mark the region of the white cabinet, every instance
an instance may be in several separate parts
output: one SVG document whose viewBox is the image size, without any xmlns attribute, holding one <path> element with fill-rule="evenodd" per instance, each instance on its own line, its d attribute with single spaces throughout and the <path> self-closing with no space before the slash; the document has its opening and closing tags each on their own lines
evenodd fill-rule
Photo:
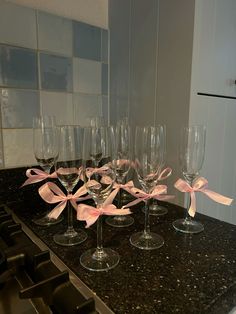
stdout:
<svg viewBox="0 0 236 314">
<path fill-rule="evenodd" d="M 198 92 L 212 94 L 236 97 L 236 86 L 235 82 L 236 78 L 236 0 L 195 0 L 195 18 L 194 41 L 194 64 L 198 66 L 195 70 L 196 80 L 194 84 Z"/>
<path fill-rule="evenodd" d="M 208 179 L 210 189 L 236 199 L 236 87 L 235 83 L 236 77 L 236 0 L 196 0 L 195 5 L 195 18 L 191 91 L 189 121 L 190 124 L 205 124 L 207 128 L 207 136 L 205 160 L 201 174 Z M 198 211 L 225 221 L 236 224 L 236 207 L 234 204 L 230 207 L 221 205 L 212 201 L 205 196 L 199 194 L 197 197 L 197 203 Z M 200 95 L 198 93 L 225 97 L 217 97 Z"/>
<path fill-rule="evenodd" d="M 191 103 L 190 114 L 190 124 L 205 124 L 207 127 L 207 133 L 205 157 L 203 167 L 200 174 L 209 181 L 209 189 L 230 197 L 236 198 L 236 125 L 235 121 L 236 117 L 236 101 L 231 99 L 224 99 L 201 96 L 197 96 Z M 236 207 L 234 204 L 228 207 L 212 201 L 205 195 L 201 193 L 197 193 L 197 205 L 198 211 L 208 215 L 231 223 L 236 224 Z"/>
</svg>

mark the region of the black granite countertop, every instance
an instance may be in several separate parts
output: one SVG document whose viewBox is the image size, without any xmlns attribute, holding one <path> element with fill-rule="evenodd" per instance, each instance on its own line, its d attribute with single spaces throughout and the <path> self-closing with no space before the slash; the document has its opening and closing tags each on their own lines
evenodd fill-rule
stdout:
<svg viewBox="0 0 236 314">
<path fill-rule="evenodd" d="M 183 217 L 183 209 L 168 203 L 168 214 L 159 218 L 151 217 L 151 230 L 163 236 L 165 243 L 162 248 L 151 251 L 140 250 L 130 245 L 129 240 L 130 234 L 143 229 L 144 215 L 139 207 L 134 213 L 135 225 L 125 228 L 113 228 L 103 223 L 104 246 L 114 248 L 121 256 L 120 262 L 117 267 L 107 272 L 98 273 L 85 270 L 80 264 L 79 259 L 81 254 L 86 250 L 96 246 L 96 225 L 87 230 L 88 238 L 85 242 L 77 246 L 67 248 L 56 245 L 52 239 L 53 235 L 59 231 L 64 232 L 66 219 L 61 224 L 45 228 L 39 227 L 32 223 L 31 219 L 41 211 L 37 210 L 44 205 L 39 200 L 34 207 L 29 206 L 26 202 L 16 203 L 10 206 L 19 217 L 51 248 L 79 277 L 88 287 L 92 290 L 117 314 L 148 313 L 228 313 L 236 303 L 236 226 L 231 225 L 199 214 L 195 217 L 204 224 L 205 229 L 203 233 L 192 235 L 181 234 L 175 231 L 172 226 L 172 221 L 178 217 Z M 84 227 L 83 222 L 75 221 L 75 227 Z"/>
<path fill-rule="evenodd" d="M 83 282 L 92 290 L 117 314 L 193 313 L 226 314 L 236 305 L 236 226 L 199 214 L 195 217 L 204 224 L 205 229 L 202 233 L 193 235 L 182 234 L 173 230 L 172 223 L 177 217 L 183 217 L 183 208 L 167 203 L 168 214 L 158 218 L 151 216 L 151 230 L 163 236 L 165 243 L 160 249 L 149 251 L 140 250 L 130 245 L 129 238 L 132 233 L 143 230 L 144 226 L 144 216 L 139 205 L 134 211 L 135 224 L 126 228 L 113 228 L 103 223 L 104 246 L 114 248 L 121 256 L 120 262 L 117 267 L 109 271 L 97 273 L 85 270 L 79 263 L 80 255 L 86 250 L 96 246 L 96 224 L 86 230 L 88 238 L 84 243 L 73 247 L 62 247 L 55 244 L 52 238 L 55 233 L 64 231 L 66 227 L 66 219 L 61 224 L 45 228 L 37 226 L 32 222 L 32 218 L 42 213 L 42 209 L 45 205 L 37 194 L 37 184 L 33 187 L 27 186 L 19 192 L 19 175 L 21 176 L 20 184 L 25 178 L 23 174 L 25 170 L 19 169 L 15 177 L 11 171 L 1 173 L 0 178 L 5 184 L 0 187 L 1 201 L 5 201 L 18 217 L 44 241 L 50 249 L 56 253 L 64 262 L 67 266 L 71 268 Z M 84 222 L 75 221 L 75 227 L 84 227 Z M 7 186 L 7 182 L 14 182 L 15 186 Z M 3 198 L 3 189 L 5 194 Z"/>
</svg>

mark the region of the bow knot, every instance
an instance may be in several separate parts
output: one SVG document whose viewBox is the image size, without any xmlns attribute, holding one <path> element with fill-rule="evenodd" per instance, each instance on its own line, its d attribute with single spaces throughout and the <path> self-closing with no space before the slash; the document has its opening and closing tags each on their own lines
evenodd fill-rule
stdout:
<svg viewBox="0 0 236 314">
<path fill-rule="evenodd" d="M 98 174 L 102 176 L 108 175 L 111 171 L 111 170 L 108 166 L 104 165 L 104 166 L 96 168 L 94 168 L 90 167 L 86 168 L 86 173 L 87 177 L 91 177 L 94 174 Z"/>
<path fill-rule="evenodd" d="M 192 186 L 187 182 L 181 179 L 178 179 L 174 185 L 176 189 L 177 189 L 181 192 L 186 193 L 184 192 L 190 193 L 190 198 L 191 202 L 189 207 L 188 212 L 191 217 L 194 217 L 196 212 L 196 199 L 195 192 L 201 192 L 208 196 L 208 197 L 214 201 L 228 206 L 232 203 L 233 199 L 227 197 L 208 189 L 207 190 L 208 185 L 208 181 L 203 177 L 199 177 L 194 181 Z"/>
<path fill-rule="evenodd" d="M 121 189 L 125 190 L 129 193 L 131 193 L 131 191 L 134 187 L 134 185 L 133 181 L 130 181 L 125 184 L 120 184 L 115 182 L 113 186 L 114 188 L 114 189 L 110 194 L 108 198 L 108 200 L 111 204 L 112 203 L 114 199 L 120 190 Z"/>
<path fill-rule="evenodd" d="M 91 196 L 87 196 L 81 197 L 82 195 L 87 194 L 87 190 L 85 186 L 84 185 L 78 189 L 75 193 L 76 194 L 71 194 L 65 195 L 61 189 L 54 183 L 50 182 L 48 182 L 39 188 L 39 194 L 43 200 L 50 204 L 59 203 L 48 215 L 49 218 L 52 218 L 57 219 L 58 217 L 64 209 L 66 206 L 68 200 L 74 208 L 77 209 L 77 201 L 81 201 L 86 200 L 91 198 Z"/>
<path fill-rule="evenodd" d="M 77 208 L 77 219 L 81 221 L 86 221 L 86 228 L 90 227 L 93 223 L 94 224 L 101 215 L 124 215 L 131 214 L 130 210 L 128 208 L 126 209 L 117 209 L 115 205 L 111 204 L 107 204 L 107 199 L 102 205 L 102 206 L 97 208 L 89 205 L 83 204 L 79 204 Z"/>
<path fill-rule="evenodd" d="M 154 189 L 149 193 L 147 193 L 140 189 L 133 187 L 135 188 L 130 189 L 130 194 L 134 196 L 137 199 L 133 201 L 124 206 L 124 208 L 132 206 L 137 204 L 142 201 L 144 201 L 144 202 L 150 199 L 155 199 L 163 201 L 166 201 L 174 198 L 175 197 L 171 195 L 167 195 L 167 186 L 165 185 L 158 185 L 154 187 Z"/>
</svg>

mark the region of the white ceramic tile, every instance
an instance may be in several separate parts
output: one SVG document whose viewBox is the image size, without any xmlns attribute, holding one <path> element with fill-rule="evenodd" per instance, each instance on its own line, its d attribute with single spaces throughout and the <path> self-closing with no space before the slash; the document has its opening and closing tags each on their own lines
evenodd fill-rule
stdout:
<svg viewBox="0 0 236 314">
<path fill-rule="evenodd" d="M 1 1 L 0 4 L 0 43 L 7 43 L 21 46 L 31 48 L 37 48 L 36 33 L 36 14 L 35 10 L 28 8 Z"/>
<path fill-rule="evenodd" d="M 77 94 L 77 93 L 73 95 L 73 100 L 75 112 L 75 123 L 76 123 L 82 126 L 89 126 L 90 124 L 90 118 L 96 116 L 101 116 L 102 114 L 102 100 L 101 96 L 93 95 L 89 95 Z"/>
<path fill-rule="evenodd" d="M 32 129 L 3 129 L 3 142 L 4 152 L 5 166 L 6 168 L 13 167 L 22 166 L 35 165 L 36 163 L 33 153 L 33 138 Z"/>
<path fill-rule="evenodd" d="M 42 110 L 42 114 L 47 115 L 54 115 L 56 118 L 57 124 L 61 125 L 64 124 L 73 124 L 74 122 L 72 94 L 68 93 L 46 92 L 40 92 L 40 97 Z"/>
<path fill-rule="evenodd" d="M 72 21 L 65 18 L 43 12 L 39 12 L 38 15 L 39 30 L 38 35 L 38 41 L 39 49 L 42 50 L 59 53 L 64 54 L 62 55 L 72 56 Z"/>
<path fill-rule="evenodd" d="M 74 58 L 73 59 L 73 76 L 74 92 L 77 92 L 91 94 L 101 94 L 101 79 L 102 67 L 101 62 L 92 61 L 84 59 Z"/>
<path fill-rule="evenodd" d="M 23 90 L 5 89 L 0 89 L 0 100 L 1 110 L 2 128 L 28 128 L 32 127 L 32 123 L 33 117 L 38 115 L 40 111 L 39 100 L 39 93 L 36 91 Z"/>
</svg>

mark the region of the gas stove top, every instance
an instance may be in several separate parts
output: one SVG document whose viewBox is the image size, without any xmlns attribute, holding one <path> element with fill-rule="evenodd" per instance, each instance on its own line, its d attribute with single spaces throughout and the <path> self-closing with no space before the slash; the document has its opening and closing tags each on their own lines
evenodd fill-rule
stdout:
<svg viewBox="0 0 236 314">
<path fill-rule="evenodd" d="M 0 208 L 0 313 L 9 314 L 27 314 L 36 313 L 45 314 L 49 313 L 60 314 L 66 314 L 79 313 L 77 314 L 113 313 L 105 305 L 99 303 L 96 297 L 66 265 L 52 252 L 48 248 L 21 220 L 7 207 L 3 205 Z M 101 310 L 96 310 L 97 306 Z"/>
</svg>

